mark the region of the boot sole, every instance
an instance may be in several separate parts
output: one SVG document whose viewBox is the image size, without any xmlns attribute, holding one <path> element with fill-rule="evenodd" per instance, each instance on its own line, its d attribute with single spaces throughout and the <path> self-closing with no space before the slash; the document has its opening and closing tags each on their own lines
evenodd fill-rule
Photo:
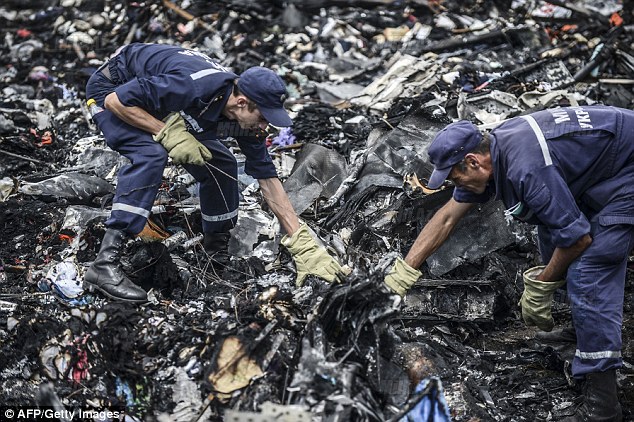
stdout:
<svg viewBox="0 0 634 422">
<path fill-rule="evenodd" d="M 112 295 L 97 285 L 90 282 L 84 281 L 88 291 L 93 292 L 97 291 L 110 299 L 121 302 L 134 303 L 140 304 L 149 302 L 148 299 L 137 299 L 139 300 L 131 299 L 127 299 L 119 297 Z"/>
</svg>

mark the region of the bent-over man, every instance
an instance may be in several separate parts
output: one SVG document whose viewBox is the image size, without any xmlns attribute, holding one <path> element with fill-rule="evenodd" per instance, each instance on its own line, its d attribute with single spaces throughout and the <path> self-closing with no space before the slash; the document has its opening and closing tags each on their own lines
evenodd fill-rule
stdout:
<svg viewBox="0 0 634 422">
<path fill-rule="evenodd" d="M 505 205 L 507 214 L 519 220 L 537 225 L 539 247 L 544 266 L 531 269 L 524 274 L 524 292 L 520 302 L 524 321 L 549 332 L 554 327 L 551 306 L 554 291 L 566 284 L 578 343 L 572 368 L 573 376 L 585 379 L 584 400 L 570 421 L 621 421 L 622 414 L 617 395 L 616 370 L 623 365 L 621 354 L 621 331 L 627 259 L 634 246 L 634 111 L 605 106 L 583 106 L 550 109 L 511 119 L 483 136 L 471 122 L 461 121 L 449 125 L 437 134 L 429 149 L 430 160 L 435 167 L 427 186 L 438 189 L 448 178 L 455 186 L 453 197 L 433 217 L 420 233 L 406 257 L 397 261 L 384 281 L 395 292 L 403 296 L 421 275 L 418 268 L 447 238 L 457 223 L 474 204 L 500 198 Z"/>
<path fill-rule="evenodd" d="M 110 218 L 106 222 L 107 229 L 98 256 L 85 275 L 85 283 L 113 299 L 134 302 L 147 301 L 146 291 L 130 281 L 121 268 L 119 261 L 124 239 L 142 232 L 162 180 L 163 171 L 170 156 L 175 163 L 182 165 L 198 180 L 205 248 L 209 254 L 227 248 L 229 231 L 237 221 L 239 198 L 237 160 L 221 140 L 229 136 L 236 139 L 246 159 L 245 172 L 258 180 L 264 198 L 286 233 L 282 241 L 293 257 L 297 268 L 299 285 L 310 273 L 332 282 L 342 267 L 314 240 L 305 224 L 301 224 L 278 177 L 264 141 L 263 130 L 268 124 L 280 127 L 292 126 L 292 121 L 283 106 L 286 95 L 286 88 L 281 78 L 271 70 L 261 67 L 252 67 L 239 76 L 227 70 L 202 53 L 176 46 L 134 43 L 124 47 L 91 76 L 87 84 L 86 97 L 105 109 L 92 116 L 108 145 L 129 159 L 131 163 L 120 169 Z"/>
</svg>

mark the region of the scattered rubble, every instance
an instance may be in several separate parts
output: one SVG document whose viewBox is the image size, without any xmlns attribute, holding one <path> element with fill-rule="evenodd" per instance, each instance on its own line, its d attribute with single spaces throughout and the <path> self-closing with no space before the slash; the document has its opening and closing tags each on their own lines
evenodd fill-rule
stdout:
<svg viewBox="0 0 634 422">
<path fill-rule="evenodd" d="M 0 88 L 0 223 L 3 241 L 0 247 L 0 386 L 2 405 L 124 410 L 130 420 L 184 421 L 203 420 L 427 420 L 481 420 L 512 421 L 557 420 L 573 411 L 579 386 L 570 377 L 570 353 L 540 343 L 521 321 L 517 304 L 522 289 L 519 274 L 538 260 L 533 228 L 507 222 L 498 203 L 484 204 L 463 220 L 456 233 L 423 267 L 424 276 L 400 305 L 381 288 L 384 271 L 397 256 L 406 252 L 425 223 L 451 196 L 451 185 L 434 192 L 424 187 L 432 169 L 425 151 L 436 131 L 455 119 L 469 119 L 485 130 L 510 117 L 550 107 L 599 103 L 634 108 L 634 1 L 592 2 L 508 0 L 478 1 L 303 0 L 248 2 L 240 0 L 115 2 L 108 0 L 9 0 L 0 5 Z M 150 292 L 148 306 L 122 305 L 83 291 L 81 278 L 98 250 L 122 158 L 106 146 L 86 111 L 84 90 L 87 79 L 119 46 L 133 42 L 160 42 L 198 49 L 238 73 L 256 64 L 272 68 L 286 80 L 295 124 L 291 130 L 269 132 L 269 149 L 294 206 L 340 262 L 354 269 L 344 284 L 332 286 L 313 278 L 297 289 L 291 258 L 280 245 L 279 224 L 263 206 L 256 181 L 240 171 L 242 195 L 238 222 L 229 245 L 230 259 L 206 256 L 200 243 L 201 224 L 196 187 L 191 177 L 177 166 L 168 166 L 151 218 L 140 238 L 127 244 L 123 266 L 134 281 Z M 618 379 L 625 420 L 634 419 L 633 262 L 629 270 L 624 309 L 622 369 Z M 570 323 L 569 307 L 562 301 L 555 304 L 554 316 L 559 326 Z M 237 143 L 227 140 L 243 165 Z"/>
</svg>

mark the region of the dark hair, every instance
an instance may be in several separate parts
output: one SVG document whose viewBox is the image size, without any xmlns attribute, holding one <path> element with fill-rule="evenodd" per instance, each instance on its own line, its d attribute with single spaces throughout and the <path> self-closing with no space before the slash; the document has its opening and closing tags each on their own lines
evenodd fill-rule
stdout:
<svg viewBox="0 0 634 422">
<path fill-rule="evenodd" d="M 247 99 L 247 108 L 249 112 L 252 112 L 257 109 L 257 105 L 242 92 L 241 91 L 238 86 L 236 81 L 234 81 L 233 89 L 232 93 L 234 96 L 238 96 L 242 95 L 246 97 Z"/>
<path fill-rule="evenodd" d="M 472 150 L 468 153 L 481 154 L 490 153 L 491 140 L 488 132 L 482 133 L 482 138 L 478 145 Z M 455 165 L 462 174 L 467 170 L 467 163 L 464 159 Z"/>
</svg>

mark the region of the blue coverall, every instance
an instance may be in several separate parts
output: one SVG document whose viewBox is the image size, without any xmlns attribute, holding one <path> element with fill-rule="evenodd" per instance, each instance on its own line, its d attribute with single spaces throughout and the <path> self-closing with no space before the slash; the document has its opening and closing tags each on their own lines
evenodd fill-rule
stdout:
<svg viewBox="0 0 634 422">
<path fill-rule="evenodd" d="M 261 133 L 250 130 L 241 130 L 237 123 L 224 117 L 221 113 L 232 92 L 234 81 L 238 76 L 220 66 L 204 54 L 175 46 L 134 43 L 126 46 L 106 64 L 108 72 L 104 73 L 104 66 L 91 76 L 86 86 L 86 97 L 95 99 L 98 105 L 103 106 L 105 97 L 114 91 L 123 105 L 140 107 L 158 119 L 163 119 L 171 112 L 179 112 L 187 123 L 189 131 L 214 154 L 207 166 L 183 165 L 200 184 L 199 190 L 203 229 L 205 233 L 227 232 L 237 221 L 239 196 L 237 180 L 237 161 L 233 154 L 219 141 L 230 136 L 235 139 L 246 158 L 245 172 L 256 179 L 275 178 L 277 174 Z M 120 169 L 111 215 L 106 223 L 107 227 L 122 230 L 132 235 L 142 232 L 161 183 L 168 155 L 164 147 L 153 139 L 152 134 L 127 124 L 110 111 L 106 110 L 95 115 L 93 119 L 103 134 L 109 147 L 127 157 L 132 163 Z"/>
<path fill-rule="evenodd" d="M 577 347 L 572 370 L 574 376 L 580 378 L 588 373 L 601 372 L 622 367 L 621 331 L 627 259 L 634 246 L 634 111 L 604 106 L 583 106 L 552 109 L 514 118 L 500 125 L 491 132 L 491 157 L 495 176 L 483 194 L 478 195 L 461 188 L 455 188 L 454 199 L 459 202 L 484 202 L 492 197 L 503 200 L 508 214 L 522 221 L 538 225 L 538 238 L 541 256 L 545 264 L 549 261 L 556 247 L 567 248 L 588 233 L 592 238 L 592 243 L 569 267 L 566 275 L 567 287 L 577 339 Z"/>
</svg>

